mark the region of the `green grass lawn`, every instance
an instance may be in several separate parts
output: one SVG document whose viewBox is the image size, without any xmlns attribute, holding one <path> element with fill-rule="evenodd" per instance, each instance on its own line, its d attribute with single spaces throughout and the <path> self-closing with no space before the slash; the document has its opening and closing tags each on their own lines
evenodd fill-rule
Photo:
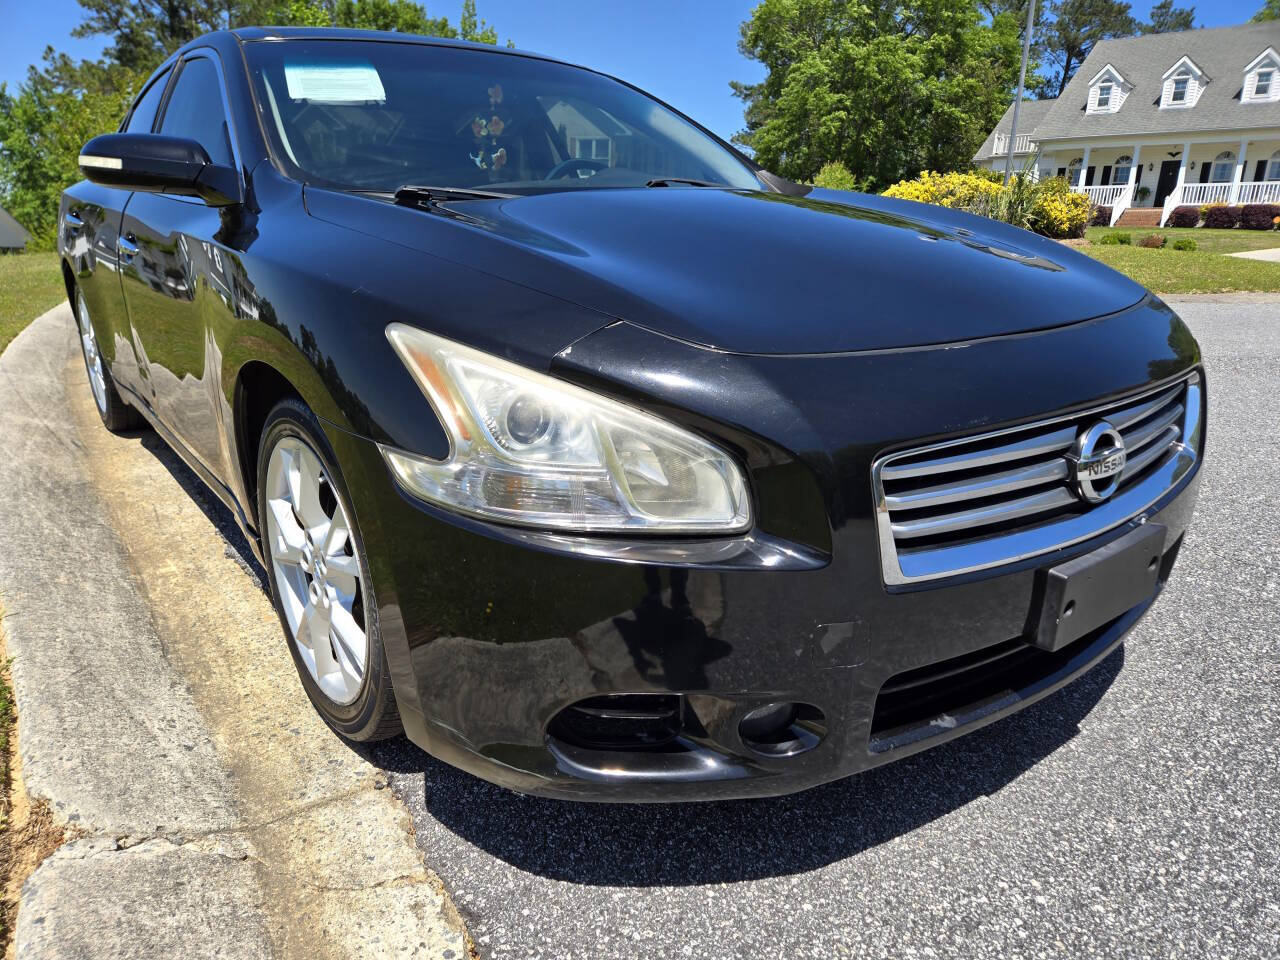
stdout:
<svg viewBox="0 0 1280 960">
<path fill-rule="evenodd" d="M 50 252 L 0 255 L 0 352 L 32 320 L 50 309 L 67 297 L 56 253 Z"/>
<path fill-rule="evenodd" d="M 1120 246 L 1094 246 L 1080 247 L 1082 252 L 1125 274 L 1142 285 L 1159 294 L 1223 293 L 1230 292 L 1280 292 L 1280 264 L 1237 258 L 1198 250 L 1193 252 Z"/>
<path fill-rule="evenodd" d="M 1280 247 L 1280 232 L 1236 229 L 1179 228 L 1115 227 L 1091 227 L 1086 229 L 1086 238 L 1095 243 L 1104 235 L 1115 232 L 1130 233 L 1135 243 L 1140 237 L 1153 233 L 1165 235 L 1169 244 L 1178 237 L 1189 237 L 1197 243 L 1197 252 L 1224 254 L 1243 251 Z"/>
<path fill-rule="evenodd" d="M 1280 232 L 1236 229 L 1176 228 L 1119 228 L 1091 227 L 1085 232 L 1090 244 L 1079 248 L 1082 252 L 1103 262 L 1157 293 L 1166 294 L 1249 292 L 1280 292 L 1280 263 L 1248 260 L 1225 255 L 1237 252 L 1280 247 Z M 1100 246 L 1097 241 L 1108 233 L 1130 233 L 1134 246 Z M 1152 232 L 1168 238 L 1164 249 L 1146 249 L 1135 246 L 1139 239 Z M 1177 251 L 1170 248 L 1173 240 L 1185 236 L 1196 242 L 1196 251 Z"/>
</svg>

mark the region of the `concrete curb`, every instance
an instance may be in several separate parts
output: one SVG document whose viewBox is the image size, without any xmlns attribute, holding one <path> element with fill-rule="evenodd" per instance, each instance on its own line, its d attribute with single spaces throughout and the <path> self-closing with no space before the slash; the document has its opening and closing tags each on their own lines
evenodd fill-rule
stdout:
<svg viewBox="0 0 1280 960">
<path fill-rule="evenodd" d="M 210 496 L 154 435 L 114 436 L 101 428 L 85 385 L 71 311 L 65 304 L 36 319 L 0 356 L 0 598 L 18 708 L 21 758 L 26 789 L 81 835 L 45 860 L 22 889 L 15 940 L 18 957 L 136 958 L 422 956 L 465 957 L 464 934 L 413 842 L 409 818 L 378 771 L 331 734 L 306 703 L 268 599 L 238 564 Z"/>
<path fill-rule="evenodd" d="M 1161 299 L 1170 304 L 1193 304 L 1198 303 L 1221 304 L 1280 304 L 1280 293 L 1266 292 L 1236 292 L 1234 293 L 1204 294 L 1160 294 Z"/>
<path fill-rule="evenodd" d="M 182 681 L 169 666 L 147 608 L 134 585 L 123 548 L 94 496 L 84 449 L 69 425 L 63 371 L 76 343 L 70 307 L 65 304 L 39 317 L 0 354 L 0 491 L 0 594 L 15 691 L 22 717 L 21 750 L 27 792 L 48 799 L 57 813 L 81 829 L 126 835 L 217 830 L 235 822 L 223 772 Z"/>
</svg>

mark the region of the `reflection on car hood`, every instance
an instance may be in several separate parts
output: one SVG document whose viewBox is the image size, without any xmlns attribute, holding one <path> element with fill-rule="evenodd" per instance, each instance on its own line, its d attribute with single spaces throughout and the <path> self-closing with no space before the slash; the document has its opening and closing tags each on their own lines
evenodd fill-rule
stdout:
<svg viewBox="0 0 1280 960">
<path fill-rule="evenodd" d="M 880 349 L 960 341 L 1047 328 L 1112 313 L 1140 301 L 1145 291 L 1128 279 L 1062 245 L 1021 230 L 951 210 L 878 197 L 818 190 L 802 198 L 752 191 L 675 187 L 644 189 L 582 189 L 501 200 L 451 203 L 446 217 L 382 205 L 384 224 L 351 223 L 340 202 L 312 204 L 314 214 L 462 263 L 656 331 L 707 347 L 745 353 L 820 353 Z"/>
</svg>

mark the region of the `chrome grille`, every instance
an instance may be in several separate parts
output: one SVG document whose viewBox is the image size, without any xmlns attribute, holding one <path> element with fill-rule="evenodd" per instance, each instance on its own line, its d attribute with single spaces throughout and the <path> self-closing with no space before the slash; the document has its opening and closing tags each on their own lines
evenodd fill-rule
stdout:
<svg viewBox="0 0 1280 960">
<path fill-rule="evenodd" d="M 888 584 L 904 584 L 994 567 L 1077 543 L 1122 523 L 1149 507 L 1193 468 L 1198 455 L 1201 421 L 1201 387 L 1198 373 L 1184 381 L 1073 415 L 887 455 L 874 463 L 873 476 L 884 575 Z M 1111 495 L 1100 503 L 1088 504 L 1076 490 L 1069 456 L 1083 431 L 1104 419 L 1122 436 L 1127 461 Z"/>
</svg>

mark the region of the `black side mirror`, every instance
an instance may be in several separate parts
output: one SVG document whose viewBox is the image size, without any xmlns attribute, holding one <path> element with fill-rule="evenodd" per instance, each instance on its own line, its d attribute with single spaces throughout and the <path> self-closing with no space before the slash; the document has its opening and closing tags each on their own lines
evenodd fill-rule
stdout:
<svg viewBox="0 0 1280 960">
<path fill-rule="evenodd" d="M 99 136 L 84 144 L 79 157 L 79 167 L 84 176 L 93 183 L 139 191 L 199 196 L 212 206 L 224 206 L 243 202 L 243 184 L 235 168 L 212 163 L 205 149 L 194 140 L 155 134 L 120 133 Z"/>
</svg>

